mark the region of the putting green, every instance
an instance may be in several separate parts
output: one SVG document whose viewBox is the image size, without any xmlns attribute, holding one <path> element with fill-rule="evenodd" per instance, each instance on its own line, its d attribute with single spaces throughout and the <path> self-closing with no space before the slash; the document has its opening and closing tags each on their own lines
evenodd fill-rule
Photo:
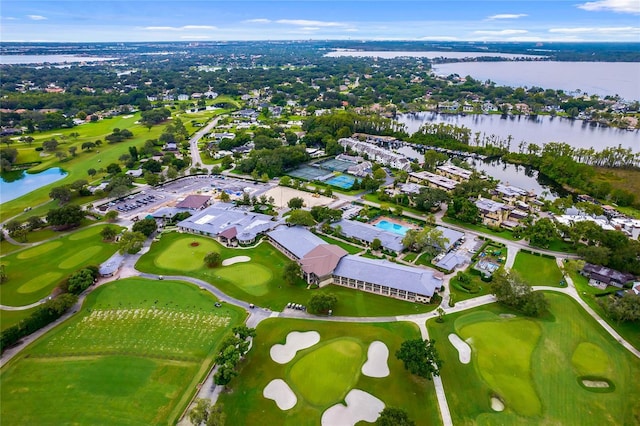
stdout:
<svg viewBox="0 0 640 426">
<path fill-rule="evenodd" d="M 471 339 L 471 345 L 473 349 L 474 366 L 484 380 L 501 398 L 505 403 L 506 407 L 523 416 L 538 416 L 542 414 L 542 406 L 533 384 L 533 379 L 531 375 L 531 357 L 541 335 L 540 327 L 536 322 L 525 319 L 496 319 L 492 321 L 485 321 L 467 325 L 460 330 L 460 334 L 464 340 Z"/>
<path fill-rule="evenodd" d="M 356 384 L 360 375 L 360 368 L 364 361 L 364 352 L 361 344 L 351 339 L 339 338 L 328 343 L 323 346 L 308 353 L 298 360 L 289 371 L 287 383 L 291 385 L 310 404 L 322 407 L 342 401 L 345 396 Z"/>
<path fill-rule="evenodd" d="M 102 247 L 98 246 L 94 246 L 78 252 L 67 258 L 58 265 L 60 269 L 70 269 L 75 267 L 84 262 L 89 260 L 101 251 Z"/>
<path fill-rule="evenodd" d="M 608 355 L 603 351 L 601 347 L 589 342 L 581 342 L 577 347 L 573 354 L 571 360 L 574 367 L 577 371 L 579 376 L 595 376 L 608 377 L 611 369 L 611 361 Z"/>
<path fill-rule="evenodd" d="M 221 278 L 234 283 L 244 291 L 255 296 L 262 296 L 269 292 L 268 282 L 272 279 L 272 272 L 266 267 L 262 265 L 249 263 L 241 263 L 225 267 L 216 270 L 216 274 Z"/>
<path fill-rule="evenodd" d="M 105 226 L 93 226 L 80 231 L 75 233 L 69 236 L 69 240 L 74 241 L 88 238 L 99 234 Z"/>
<path fill-rule="evenodd" d="M 61 246 L 63 242 L 59 241 L 54 241 L 45 243 L 29 249 L 17 254 L 17 259 L 27 259 L 35 257 L 46 253 L 52 250 Z"/>
<path fill-rule="evenodd" d="M 219 252 L 219 246 L 212 240 L 194 237 L 190 238 L 181 239 L 174 242 L 155 259 L 154 263 L 159 267 L 169 269 L 173 269 L 181 271 L 192 271 L 204 266 L 204 257 L 209 253 L 214 251 Z M 189 244 L 196 242 L 200 244 L 194 247 Z"/>
<path fill-rule="evenodd" d="M 28 293 L 32 293 L 37 291 L 48 286 L 58 280 L 62 277 L 62 273 L 56 272 L 48 272 L 38 276 L 28 281 L 22 285 L 16 291 L 23 294 Z"/>
</svg>

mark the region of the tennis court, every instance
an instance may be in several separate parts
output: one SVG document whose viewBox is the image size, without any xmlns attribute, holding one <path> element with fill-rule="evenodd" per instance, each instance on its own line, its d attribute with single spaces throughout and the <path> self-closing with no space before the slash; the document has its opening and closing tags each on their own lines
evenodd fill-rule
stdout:
<svg viewBox="0 0 640 426">
<path fill-rule="evenodd" d="M 307 166 L 302 166 L 288 173 L 289 176 L 296 178 L 303 179 L 308 181 L 319 180 L 323 180 L 328 176 L 332 175 L 325 170 L 319 168 Z"/>
<path fill-rule="evenodd" d="M 344 172 L 350 167 L 354 165 L 353 163 L 335 159 L 329 159 L 322 162 L 316 163 L 317 166 L 323 169 L 329 170 L 333 171 Z"/>
<path fill-rule="evenodd" d="M 338 187 L 344 189 L 350 189 L 353 185 L 355 178 L 351 176 L 347 175 L 342 175 L 342 174 L 331 178 L 325 181 L 327 184 Z"/>
</svg>

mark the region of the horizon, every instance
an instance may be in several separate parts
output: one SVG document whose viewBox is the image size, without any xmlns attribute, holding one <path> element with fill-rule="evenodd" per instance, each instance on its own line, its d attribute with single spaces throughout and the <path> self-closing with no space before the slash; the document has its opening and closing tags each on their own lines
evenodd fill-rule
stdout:
<svg viewBox="0 0 640 426">
<path fill-rule="evenodd" d="M 530 0 L 516 2 L 455 0 L 401 1 L 347 1 L 341 2 L 325 0 L 297 2 L 278 0 L 248 1 L 202 1 L 192 0 L 180 2 L 141 0 L 112 0 L 91 3 L 69 0 L 41 1 L 9 0 L 3 2 L 0 36 L 4 43 L 71 43 L 178 42 L 273 41 L 417 41 L 440 42 L 632 42 L 640 42 L 640 0 L 568 0 L 549 2 Z"/>
</svg>

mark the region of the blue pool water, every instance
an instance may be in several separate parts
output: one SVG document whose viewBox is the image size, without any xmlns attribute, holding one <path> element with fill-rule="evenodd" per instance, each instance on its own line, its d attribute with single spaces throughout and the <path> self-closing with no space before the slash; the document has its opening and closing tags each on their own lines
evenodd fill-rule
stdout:
<svg viewBox="0 0 640 426">
<path fill-rule="evenodd" d="M 374 225 L 374 226 L 386 231 L 392 232 L 400 235 L 404 236 L 410 228 L 402 225 L 384 220 L 382 220 Z"/>
<path fill-rule="evenodd" d="M 355 181 L 354 177 L 347 175 L 339 175 L 326 180 L 325 182 L 330 185 L 338 187 L 344 189 L 350 189 Z"/>
<path fill-rule="evenodd" d="M 17 198 L 39 188 L 64 178 L 68 174 L 59 168 L 51 168 L 36 174 L 29 174 L 24 171 L 20 171 L 4 173 L 0 175 L 0 204 Z"/>
</svg>

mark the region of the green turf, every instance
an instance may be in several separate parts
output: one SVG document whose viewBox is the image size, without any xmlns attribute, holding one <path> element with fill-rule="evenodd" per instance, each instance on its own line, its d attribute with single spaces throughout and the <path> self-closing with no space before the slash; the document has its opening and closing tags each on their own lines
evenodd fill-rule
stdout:
<svg viewBox="0 0 640 426">
<path fill-rule="evenodd" d="M 467 325 L 458 330 L 463 340 L 472 339 L 471 347 L 474 353 L 474 363 L 480 375 L 494 392 L 498 394 L 505 403 L 518 414 L 524 416 L 536 416 L 540 414 L 542 407 L 531 380 L 531 356 L 540 336 L 540 328 L 536 323 L 530 320 L 517 318 L 507 321 L 496 320 L 479 322 Z"/>
<path fill-rule="evenodd" d="M 358 247 L 352 244 L 347 243 L 328 236 L 323 234 L 318 234 L 319 237 L 325 241 L 330 244 L 336 245 L 342 248 L 350 254 L 356 254 L 361 252 L 364 250 L 362 247 Z"/>
<path fill-rule="evenodd" d="M 4 330 L 18 323 L 23 319 L 27 318 L 30 314 L 34 312 L 36 308 L 35 307 L 29 309 L 16 311 L 0 310 L 0 331 Z"/>
<path fill-rule="evenodd" d="M 0 370 L 1 418 L 8 424 L 119 424 L 128 425 L 173 423 L 182 412 L 196 386 L 210 366 L 218 343 L 227 331 L 245 318 L 245 312 L 235 307 L 214 308 L 215 298 L 195 286 L 179 282 L 136 279 L 126 279 L 102 286 L 89 295 L 81 312 L 37 341 Z"/>
<path fill-rule="evenodd" d="M 263 240 L 256 248 L 244 249 L 235 249 L 224 247 L 212 239 L 195 235 L 170 232 L 162 235 L 160 241 L 154 242 L 149 252 L 141 257 L 135 267 L 140 271 L 162 275 L 188 275 L 211 283 L 230 296 L 274 310 L 281 310 L 290 302 L 306 305 L 314 292 L 334 292 L 339 298 L 338 307 L 334 310 L 334 315 L 357 316 L 387 316 L 409 314 L 432 311 L 436 305 L 417 304 L 332 285 L 315 290 L 307 290 L 305 281 L 299 280 L 298 284 L 290 285 L 285 283 L 282 277 L 283 266 L 291 261 L 271 245 Z M 206 267 L 203 261 L 204 253 L 217 250 L 224 259 L 240 256 L 250 256 L 251 262 L 213 268 Z M 184 252 L 194 251 L 191 245 L 194 241 L 201 244 L 194 249 L 206 247 L 198 257 L 192 260 Z M 184 265 L 189 263 L 194 269 L 186 270 Z M 180 261 L 175 258 L 186 258 Z"/>
<path fill-rule="evenodd" d="M 517 253 L 514 264 L 512 269 L 517 272 L 526 283 L 532 286 L 544 286 L 561 287 L 560 283 L 563 279 L 563 275 L 556 262 L 556 258 L 549 258 L 527 253 L 521 251 Z"/>
<path fill-rule="evenodd" d="M 399 360 L 393 355 L 405 339 L 417 338 L 420 334 L 414 324 L 401 322 L 384 324 L 334 323 L 285 319 L 268 319 L 259 324 L 253 346 L 241 368 L 240 375 L 232 380 L 230 391 L 220 395 L 220 402 L 224 405 L 228 424 L 241 425 L 318 425 L 323 412 L 332 405 L 342 402 L 343 395 L 355 388 L 368 392 L 385 402 L 389 406 L 402 407 L 418 425 L 441 425 L 432 382 L 409 375 Z M 274 344 L 283 343 L 289 331 L 317 331 L 321 337 L 320 343 L 299 352 L 292 361 L 284 365 L 277 364 L 270 358 L 270 349 Z M 372 378 L 358 374 L 370 343 L 377 340 L 382 341 L 388 346 L 390 353 L 388 361 L 390 375 L 385 378 Z M 275 378 L 286 380 L 297 395 L 298 402 L 293 408 L 285 412 L 278 409 L 274 401 L 264 398 L 262 394 L 264 387 Z M 359 355 L 361 362 L 355 362 Z"/>
<path fill-rule="evenodd" d="M 8 254 L 21 248 L 22 248 L 22 246 L 11 244 L 8 240 L 4 240 L 0 242 L 0 256 L 4 256 Z"/>
<path fill-rule="evenodd" d="M 0 287 L 0 304 L 11 306 L 21 306 L 33 303 L 49 295 L 55 286 L 63 279 L 78 269 L 90 265 L 98 265 L 106 260 L 118 249 L 114 243 L 104 243 L 99 233 L 106 225 L 99 225 L 92 228 L 81 230 L 85 237 L 79 240 L 73 240 L 75 233 L 67 234 L 57 239 L 2 257 L 2 261 L 9 280 Z M 89 230 L 97 233 L 92 236 L 86 236 Z"/>
<path fill-rule="evenodd" d="M 309 403 L 315 406 L 322 407 L 343 400 L 347 393 L 356 384 L 359 377 L 362 364 L 366 361 L 365 357 L 366 349 L 362 347 L 361 342 L 343 338 L 329 342 L 319 347 L 315 346 L 293 364 L 286 378 L 291 387 Z"/>
<path fill-rule="evenodd" d="M 470 224 L 450 217 L 445 216 L 441 218 L 443 222 L 469 229 L 488 235 L 496 237 L 502 238 L 513 241 L 518 241 L 519 239 L 513 237 L 513 233 L 511 231 L 503 230 L 497 231 L 489 228 L 483 225 Z"/>
<path fill-rule="evenodd" d="M 637 424 L 640 417 L 640 403 L 635 397 L 640 391 L 640 362 L 617 342 L 574 301 L 565 295 L 547 292 L 546 296 L 550 304 L 549 314 L 540 319 L 507 318 L 500 314 L 518 314 L 498 304 L 492 304 L 447 316 L 443 324 L 430 320 L 427 324 L 430 336 L 438 342 L 438 349 L 444 361 L 441 373 L 454 424 L 471 425 L 494 425 L 498 424 L 519 425 L 610 425 Z M 611 393 L 597 393 L 580 386 L 579 379 L 585 371 L 595 373 L 602 370 L 604 361 L 608 363 L 606 377 L 616 388 Z M 459 330 L 465 339 L 471 337 L 472 363 L 463 366 L 458 360 L 458 353 L 448 341 L 447 336 Z M 521 401 L 514 401 L 517 395 L 521 396 L 523 387 L 531 388 L 541 403 L 539 414 L 527 414 L 532 407 L 520 407 Z M 497 413 L 490 408 L 490 397 L 497 393 L 505 402 L 505 412 Z M 521 371 L 529 369 L 529 375 L 500 375 L 514 371 L 517 364 Z M 507 387 L 498 388 L 500 380 L 507 383 Z M 539 330 L 539 338 L 535 344 L 535 329 Z M 529 384 L 522 382 L 528 378 Z"/>
</svg>

